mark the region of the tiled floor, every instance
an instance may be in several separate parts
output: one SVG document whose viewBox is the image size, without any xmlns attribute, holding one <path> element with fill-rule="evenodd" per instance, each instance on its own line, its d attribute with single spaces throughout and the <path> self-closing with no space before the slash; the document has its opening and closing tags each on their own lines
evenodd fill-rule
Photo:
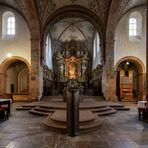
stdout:
<svg viewBox="0 0 148 148">
<path fill-rule="evenodd" d="M 16 111 L 15 108 L 16 106 L 20 106 L 21 103 L 13 103 L 11 110 L 12 110 L 11 115 L 8 120 L 0 123 L 0 148 L 148 148 L 148 124 L 142 122 L 138 120 L 136 105 L 130 102 L 131 110 L 129 111 L 119 111 L 115 114 L 108 116 L 104 117 L 104 124 L 97 130 L 93 132 L 81 135 L 74 137 L 70 137 L 64 134 L 53 132 L 47 129 L 42 123 L 42 122 L 45 117 L 36 116 L 28 113 L 28 111 Z"/>
</svg>

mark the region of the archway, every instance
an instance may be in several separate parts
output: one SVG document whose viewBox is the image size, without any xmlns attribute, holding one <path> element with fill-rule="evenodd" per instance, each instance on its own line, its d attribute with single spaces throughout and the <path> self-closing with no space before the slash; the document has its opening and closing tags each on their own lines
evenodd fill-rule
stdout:
<svg viewBox="0 0 148 148">
<path fill-rule="evenodd" d="M 90 85 L 92 70 L 93 57 L 93 53 L 94 47 L 93 49 L 94 35 L 96 34 L 99 36 L 100 44 L 99 43 L 100 49 L 101 60 L 102 62 L 104 58 L 103 43 L 104 39 L 103 32 L 103 27 L 101 24 L 101 22 L 96 15 L 91 12 L 88 12 L 86 8 L 81 7 L 77 7 L 73 6 L 73 8 L 69 10 L 69 7 L 65 7 L 57 11 L 50 17 L 49 17 L 44 26 L 42 37 L 43 49 L 46 49 L 41 51 L 42 65 L 46 64 L 50 69 L 48 62 L 51 61 L 53 68 L 51 69 L 53 73 L 53 80 L 52 80 L 57 90 L 55 91 L 57 95 L 62 93 L 62 91 L 65 86 L 66 85 L 69 78 L 75 78 L 80 81 L 81 85 L 82 86 L 84 90 L 90 90 Z M 72 69 L 69 71 L 68 63 L 70 57 L 74 57 L 76 59 L 72 62 L 76 62 L 78 59 L 78 63 L 77 66 L 71 66 L 73 67 L 77 67 L 77 69 L 76 74 L 68 73 L 68 72 L 72 72 Z M 51 50 L 50 59 L 52 58 L 52 60 L 49 60 L 48 54 L 49 56 L 49 50 L 46 50 L 47 48 Z M 48 38 L 49 36 L 50 38 L 50 44 L 51 46 L 49 47 L 47 42 Z M 96 59 L 95 63 L 99 62 Z M 66 59 L 64 54 L 62 53 L 66 54 Z M 67 55 L 67 53 L 71 56 Z M 86 59 L 82 58 L 86 57 Z M 73 65 L 77 65 L 75 64 L 73 63 Z M 66 51 L 63 50 L 66 49 Z M 100 24 L 99 26 L 97 25 Z M 73 73 L 75 72 L 74 70 Z M 88 91 L 83 91 L 86 92 Z"/>
<path fill-rule="evenodd" d="M 26 100 L 28 100 L 29 90 L 29 78 L 30 66 L 28 62 L 24 59 L 20 57 L 10 57 L 3 61 L 0 66 L 0 85 L 1 95 L 4 96 L 4 97 L 9 95 L 13 96 L 14 101 L 21 100 L 21 101 Z"/>
<path fill-rule="evenodd" d="M 115 67 L 117 74 L 116 79 L 117 77 L 116 89 L 116 93 L 118 97 L 118 100 L 123 101 L 132 101 L 136 99 L 136 100 L 138 99 L 142 100 L 144 98 L 145 94 L 145 68 L 143 63 L 136 57 L 128 56 L 130 57 L 125 57 L 121 59 L 117 62 Z"/>
</svg>

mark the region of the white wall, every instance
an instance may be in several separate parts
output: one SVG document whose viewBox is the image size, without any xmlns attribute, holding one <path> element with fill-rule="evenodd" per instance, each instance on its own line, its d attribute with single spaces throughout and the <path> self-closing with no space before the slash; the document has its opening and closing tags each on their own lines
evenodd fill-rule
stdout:
<svg viewBox="0 0 148 148">
<path fill-rule="evenodd" d="M 120 20 L 117 26 L 115 36 L 115 42 L 114 59 L 114 65 L 122 58 L 127 56 L 131 56 L 138 57 L 144 64 L 146 67 L 146 9 L 143 5 L 142 7 L 138 7 L 133 9 L 124 15 Z M 140 13 L 142 17 L 142 33 L 140 37 L 133 41 L 131 41 L 129 40 L 128 31 L 128 23 L 130 14 L 135 11 L 136 11 Z"/>
<path fill-rule="evenodd" d="M 22 57 L 28 61 L 30 64 L 31 58 L 31 51 L 30 38 L 30 34 L 29 29 L 23 17 L 14 10 L 10 8 L 0 5 L 0 63 L 7 58 L 7 53 L 11 53 L 13 57 L 14 56 L 18 56 Z M 2 35 L 2 19 L 3 13 L 6 11 L 10 11 L 14 13 L 16 21 L 16 33 L 15 37 L 8 38 L 8 37 L 3 38 Z"/>
<path fill-rule="evenodd" d="M 11 84 L 14 84 L 14 91 L 17 92 L 18 90 L 18 77 L 16 69 L 14 67 L 10 67 L 9 69 L 8 67 L 7 74 L 7 80 L 6 84 L 7 82 L 6 87 L 7 85 L 6 89 L 6 93 L 11 93 Z"/>
</svg>

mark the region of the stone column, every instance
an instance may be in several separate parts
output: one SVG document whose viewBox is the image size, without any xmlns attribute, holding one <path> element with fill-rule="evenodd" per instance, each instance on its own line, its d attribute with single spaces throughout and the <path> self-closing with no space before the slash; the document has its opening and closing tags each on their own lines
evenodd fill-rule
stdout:
<svg viewBox="0 0 148 148">
<path fill-rule="evenodd" d="M 42 69 L 40 65 L 40 39 L 38 38 L 31 38 L 31 71 L 29 77 L 29 99 L 32 101 L 39 100 L 41 98 L 43 86 L 43 74 Z"/>
<path fill-rule="evenodd" d="M 6 81 L 7 75 L 3 73 L 0 73 L 0 95 L 2 95 L 6 93 Z"/>
<path fill-rule="evenodd" d="M 104 66 L 102 80 L 102 89 L 105 99 L 109 101 L 117 101 L 116 90 L 116 73 L 114 67 L 114 33 L 110 31 L 108 34 L 108 36 L 106 38 L 106 60 Z"/>
<path fill-rule="evenodd" d="M 116 94 L 118 98 L 119 101 L 121 101 L 121 97 L 120 94 L 121 96 L 120 91 L 120 71 L 117 70 L 116 73 Z"/>
</svg>

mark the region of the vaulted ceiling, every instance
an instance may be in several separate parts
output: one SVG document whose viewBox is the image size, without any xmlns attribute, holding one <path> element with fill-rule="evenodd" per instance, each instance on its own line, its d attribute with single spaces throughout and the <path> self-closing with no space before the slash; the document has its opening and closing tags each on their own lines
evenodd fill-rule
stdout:
<svg viewBox="0 0 148 148">
<path fill-rule="evenodd" d="M 130 9 L 139 5 L 146 4 L 146 0 L 0 0 L 0 4 L 4 4 L 9 6 L 15 9 L 21 13 L 28 21 L 35 18 L 35 19 L 39 18 L 40 25 L 42 25 L 42 27 L 47 20 L 54 12 L 67 6 L 81 6 L 86 9 L 98 16 L 99 19 L 103 25 L 106 25 L 109 14 L 113 4 L 119 2 L 117 1 L 121 1 L 119 3 L 118 10 L 120 15 L 118 16 L 119 18 L 126 12 Z"/>
<path fill-rule="evenodd" d="M 64 43 L 73 40 L 77 41 L 82 43 L 82 41 L 87 49 L 91 49 L 93 47 L 89 46 L 91 45 L 93 41 L 93 37 L 95 32 L 95 29 L 93 25 L 88 21 L 84 19 L 80 18 L 70 17 L 71 18 L 62 19 L 60 20 L 50 27 L 50 38 L 51 36 L 53 43 L 52 41 L 53 49 L 55 49 L 56 50 L 59 46 L 60 48 L 61 43 Z"/>
<path fill-rule="evenodd" d="M 110 4 L 110 0 L 98 0 L 100 1 L 94 0 L 38 0 L 36 1 L 37 7 L 39 14 L 40 19 L 42 22 L 43 24 L 46 21 L 49 16 L 57 10 L 64 7 L 69 6 L 73 6 L 78 5 L 83 7 L 87 9 L 95 14 L 100 18 L 101 18 L 102 23 L 104 23 L 107 17 Z"/>
<path fill-rule="evenodd" d="M 93 28 L 94 24 L 93 23 L 93 19 L 99 28 L 100 28 L 101 32 L 104 36 L 103 36 L 105 41 L 105 39 L 107 30 L 111 30 L 112 32 L 112 28 L 108 29 L 109 27 L 107 26 L 116 26 L 116 25 L 118 21 L 126 12 L 135 7 L 146 4 L 146 0 L 0 0 L 0 4 L 6 5 L 11 7 L 17 10 L 26 20 L 30 28 L 32 38 L 33 37 L 42 37 L 42 35 L 48 29 L 44 29 L 50 24 L 50 32 L 52 36 L 53 39 L 57 41 L 64 41 L 77 38 L 77 40 L 80 40 L 91 41 L 92 38 L 94 34 L 95 27 Z M 86 18 L 79 17 L 82 12 L 85 15 L 91 14 L 90 17 L 92 21 Z M 56 21 L 51 25 L 50 22 L 53 15 L 55 17 L 54 18 L 58 17 L 62 17 Z M 67 12 L 63 15 L 67 15 L 67 17 L 63 17 L 62 13 L 65 12 L 63 11 Z M 67 14 L 71 12 L 71 17 Z M 68 9 L 69 11 L 64 11 Z M 76 15 L 73 14 L 76 13 Z M 57 27 L 60 26 L 62 27 Z M 91 33 L 90 31 L 91 28 Z"/>
</svg>

